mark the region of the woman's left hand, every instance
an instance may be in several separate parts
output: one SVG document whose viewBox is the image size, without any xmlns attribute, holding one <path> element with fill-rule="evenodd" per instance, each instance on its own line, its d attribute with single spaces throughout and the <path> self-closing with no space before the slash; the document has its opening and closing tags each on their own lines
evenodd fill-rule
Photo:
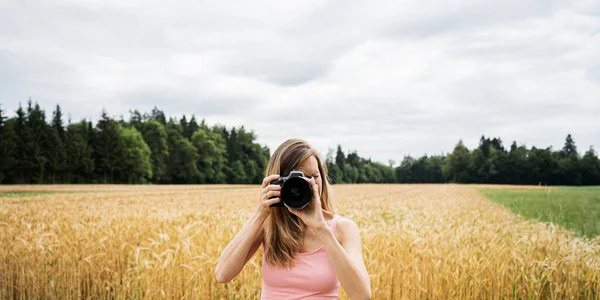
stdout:
<svg viewBox="0 0 600 300">
<path fill-rule="evenodd" d="M 287 207 L 290 212 L 302 219 L 303 222 L 308 226 L 313 229 L 320 229 L 327 225 L 322 212 L 320 197 L 319 192 L 319 188 L 313 178 L 309 179 L 308 178 L 304 178 L 310 185 L 312 189 L 312 200 L 307 206 L 302 209 L 295 209 Z"/>
</svg>

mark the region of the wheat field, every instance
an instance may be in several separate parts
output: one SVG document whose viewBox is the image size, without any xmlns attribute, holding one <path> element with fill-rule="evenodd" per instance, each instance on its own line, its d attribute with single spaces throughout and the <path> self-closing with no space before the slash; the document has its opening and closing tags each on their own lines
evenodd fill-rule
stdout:
<svg viewBox="0 0 600 300">
<path fill-rule="evenodd" d="M 66 192 L 31 196 L 0 198 L 0 299 L 139 299 L 181 298 L 190 299 L 256 299 L 260 297 L 262 248 L 235 279 L 226 285 L 217 283 L 213 272 L 220 253 L 248 218 L 258 199 L 259 187 L 250 185 L 168 186 L 71 185 L 67 186 L 0 186 L 0 192 Z M 455 185 L 334 185 L 335 212 L 355 221 L 360 228 L 365 262 L 369 272 L 374 299 L 482 299 L 497 298 L 546 299 L 600 299 L 600 237 L 593 240 L 578 238 L 569 231 L 550 224 L 527 220 L 484 198 L 478 191 L 479 186 Z M 348 298 L 342 289 L 341 298 Z"/>
</svg>

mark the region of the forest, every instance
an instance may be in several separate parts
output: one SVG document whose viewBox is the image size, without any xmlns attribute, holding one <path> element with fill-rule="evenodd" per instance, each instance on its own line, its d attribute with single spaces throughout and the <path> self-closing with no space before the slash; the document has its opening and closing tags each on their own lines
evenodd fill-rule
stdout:
<svg viewBox="0 0 600 300">
<path fill-rule="evenodd" d="M 222 125 L 210 125 L 192 115 L 188 120 L 185 115 L 180 119 L 166 116 L 164 112 L 156 107 L 150 113 L 142 113 L 137 110 L 130 111 L 129 120 L 111 118 L 104 109 L 95 125 L 90 120 L 65 121 L 60 105 L 56 106 L 48 124 L 45 111 L 29 100 L 25 109 L 20 104 L 13 117 L 8 118 L 8 113 L 0 107 L 0 184 L 67 184 L 90 183 L 159 184 L 256 184 L 262 181 L 271 150 L 266 146 L 258 143 L 255 133 L 243 126 L 228 128 Z M 392 157 L 387 164 L 362 157 L 355 151 L 344 151 L 341 145 L 329 149 L 325 156 L 331 183 L 470 183 L 536 185 L 600 185 L 600 161 L 592 146 L 581 155 L 572 136 L 568 134 L 561 149 L 529 147 L 512 142 L 511 147 L 505 147 L 501 139 L 482 136 L 477 148 L 469 149 L 459 140 L 451 153 L 418 157 L 404 156 L 397 166 Z"/>
</svg>

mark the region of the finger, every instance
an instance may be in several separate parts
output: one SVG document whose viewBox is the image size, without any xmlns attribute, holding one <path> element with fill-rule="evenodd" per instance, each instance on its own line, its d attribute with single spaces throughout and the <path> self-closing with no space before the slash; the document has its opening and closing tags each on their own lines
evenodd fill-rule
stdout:
<svg viewBox="0 0 600 300">
<path fill-rule="evenodd" d="M 308 181 L 313 192 L 318 192 L 318 186 L 315 180 L 313 179 L 315 178 L 312 178 L 309 180 Z"/>
<path fill-rule="evenodd" d="M 268 191 L 265 195 L 265 200 L 267 200 L 271 198 L 271 197 L 275 197 L 275 196 L 279 197 L 281 193 L 280 191 Z"/>
<path fill-rule="evenodd" d="M 272 181 L 278 179 L 280 175 L 276 174 L 274 174 L 269 176 L 268 176 L 263 179 L 262 186 L 264 188 Z"/>
<path fill-rule="evenodd" d="M 273 184 L 275 185 L 270 185 L 266 186 L 263 190 L 265 193 L 269 191 L 280 191 L 282 186 L 278 185 Z"/>
<path fill-rule="evenodd" d="M 277 203 L 281 201 L 281 198 L 277 197 L 277 198 L 270 199 L 265 201 L 264 203 L 269 206 L 273 204 Z"/>
<path fill-rule="evenodd" d="M 314 177 L 309 178 L 305 177 L 303 178 L 309 183 L 311 187 L 316 184 L 316 182 L 314 178 Z"/>
<path fill-rule="evenodd" d="M 313 193 L 313 197 L 314 201 L 317 207 L 319 207 L 321 206 L 320 199 L 319 187 L 318 186 L 314 180 L 314 178 L 313 177 L 312 189 Z"/>
<path fill-rule="evenodd" d="M 268 176 L 263 179 L 262 186 L 264 188 L 268 186 L 270 182 L 279 178 L 279 176 L 278 174 L 275 174 Z"/>
</svg>

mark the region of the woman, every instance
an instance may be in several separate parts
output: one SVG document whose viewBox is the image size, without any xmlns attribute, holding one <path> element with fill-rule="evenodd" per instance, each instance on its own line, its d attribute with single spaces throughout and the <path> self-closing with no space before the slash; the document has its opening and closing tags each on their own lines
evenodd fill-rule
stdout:
<svg viewBox="0 0 600 300">
<path fill-rule="evenodd" d="M 362 247 L 358 228 L 355 222 L 334 213 L 329 192 L 330 188 L 327 178 L 327 170 L 316 150 L 303 140 L 290 138 L 277 148 L 270 159 L 265 174 L 279 174 L 286 176 L 293 170 L 300 170 L 313 178 L 307 180 L 312 188 L 313 196 L 308 206 L 300 210 L 282 206 L 271 207 L 272 204 L 280 202 L 281 186 L 268 184 L 281 176 L 271 175 L 264 178 L 261 188 L 259 201 L 251 216 L 239 232 L 223 251 L 217 264 L 215 272 L 217 281 L 223 284 L 231 281 L 241 270 L 262 244 L 264 251 L 262 270 L 263 282 L 261 299 L 311 299 L 338 298 L 340 284 L 352 299 L 371 299 L 370 281 L 362 256 Z"/>
</svg>

